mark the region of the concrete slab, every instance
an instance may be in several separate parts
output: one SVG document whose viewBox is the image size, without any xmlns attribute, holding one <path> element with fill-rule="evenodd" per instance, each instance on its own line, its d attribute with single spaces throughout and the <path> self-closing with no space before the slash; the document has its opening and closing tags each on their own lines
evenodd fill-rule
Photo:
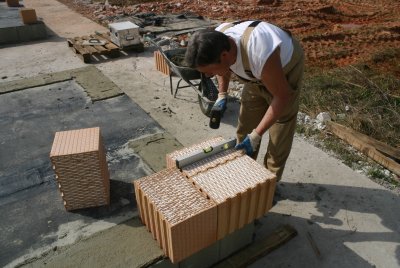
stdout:
<svg viewBox="0 0 400 268">
<path fill-rule="evenodd" d="M 101 229 L 101 221 L 106 228 L 133 216 L 135 203 L 133 193 L 132 179 L 149 175 L 152 171 L 128 145 L 129 141 L 156 133 L 162 133 L 163 129 L 139 107 L 124 95 L 101 101 L 93 102 L 76 82 L 70 80 L 49 85 L 26 89 L 1 95 L 0 102 L 0 185 L 0 211 L 2 218 L 0 225 L 2 236 L 0 244 L 0 265 L 2 266 L 25 254 L 40 248 L 65 244 L 84 235 L 76 230 L 84 231 L 85 227 L 95 224 Z M 80 210 L 70 213 L 64 210 L 49 159 L 49 154 L 55 131 L 100 126 L 106 148 L 111 180 L 111 206 Z"/>
<path fill-rule="evenodd" d="M 107 28 L 93 22 L 87 18 L 82 16 L 59 2 L 55 1 L 41 0 L 24 0 L 24 5 L 27 7 L 36 9 L 37 16 L 43 18 L 43 21 L 51 31 L 55 33 L 59 37 L 63 38 L 67 38 L 92 34 L 96 31 L 102 32 L 106 32 Z"/>
<path fill-rule="evenodd" d="M 89 239 L 83 240 L 73 246 L 58 248 L 54 251 L 50 252 L 50 257 L 39 259 L 33 262 L 26 262 L 24 267 L 57 267 L 61 268 L 74 267 L 98 267 L 98 258 L 103 258 L 108 261 L 103 262 L 104 267 L 127 267 L 127 263 L 131 267 L 146 267 L 149 263 L 146 261 L 160 258 L 162 252 L 157 245 L 156 241 L 152 239 L 151 235 L 136 217 L 123 223 L 113 227 L 106 231 L 102 231 L 94 235 Z M 91 253 L 94 246 L 96 253 L 94 257 Z M 114 246 L 111 251 L 109 245 L 111 242 Z M 144 244 L 143 241 L 149 241 Z M 74 256 L 83 256 L 76 258 Z M 67 262 L 63 261 L 68 258 Z M 118 243 L 113 242 L 118 240 Z"/>
<path fill-rule="evenodd" d="M 0 83 L 0 94 L 21 90 L 34 87 L 43 86 L 60 82 L 69 80 L 73 80 L 78 83 L 91 99 L 92 101 L 96 101 L 118 96 L 124 94 L 111 80 L 106 77 L 96 68 L 92 66 L 89 66 L 80 68 L 47 74 L 39 75 L 34 77 Z"/>
</svg>

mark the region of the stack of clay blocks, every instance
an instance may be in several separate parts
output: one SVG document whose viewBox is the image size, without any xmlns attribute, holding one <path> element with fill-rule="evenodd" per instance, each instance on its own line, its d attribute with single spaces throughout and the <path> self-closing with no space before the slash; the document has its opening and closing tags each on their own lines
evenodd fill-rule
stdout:
<svg viewBox="0 0 400 268">
<path fill-rule="evenodd" d="M 229 149 L 186 166 L 179 170 L 176 165 L 176 160 L 200 151 L 205 148 L 219 144 L 226 141 L 221 137 L 217 137 L 198 144 L 175 151 L 166 156 L 167 169 L 147 177 L 134 181 L 136 198 L 142 220 L 167 255 L 173 263 L 178 262 L 204 247 L 211 242 L 221 239 L 267 213 L 271 207 L 276 183 L 276 176 L 248 156 L 241 150 Z M 197 203 L 197 210 L 192 210 L 192 206 Z M 207 213 L 206 217 L 203 213 Z M 179 230 L 176 226 L 180 226 Z"/>
<path fill-rule="evenodd" d="M 183 168 L 182 172 L 188 177 L 190 181 L 218 205 L 218 216 L 217 239 L 222 239 L 227 235 L 243 227 L 254 220 L 261 217 L 269 211 L 272 206 L 273 197 L 275 192 L 276 176 L 247 155 L 240 155 L 238 151 L 233 149 L 216 155 L 216 159 L 209 159 L 209 161 L 200 161 Z"/>
<path fill-rule="evenodd" d="M 247 155 L 241 150 L 230 149 L 220 153 L 196 162 L 182 168 L 183 174 L 200 190 L 218 205 L 218 228 L 217 239 L 221 239 L 227 235 L 241 228 L 255 219 L 260 218 L 271 209 L 276 183 L 276 176 Z M 223 137 L 216 137 L 198 144 L 176 151 L 167 155 L 166 159 L 168 167 L 176 166 L 176 159 L 193 154 L 193 153 L 209 146 L 213 146 L 224 141 Z"/>
<path fill-rule="evenodd" d="M 164 74 L 169 75 L 171 74 L 171 71 L 165 59 L 162 54 L 158 51 L 155 51 L 154 54 L 156 69 Z"/>
<path fill-rule="evenodd" d="M 110 201 L 110 189 L 109 174 L 104 147 L 101 140 L 100 127 L 84 129 L 56 132 L 51 151 L 50 157 L 59 187 L 60 193 L 65 207 L 68 211 L 78 209 L 105 205 L 109 205 Z"/>
<path fill-rule="evenodd" d="M 136 198 L 142 221 L 158 242 L 159 246 L 163 249 L 165 255 L 169 257 L 173 263 L 180 261 L 217 241 L 217 209 L 215 203 L 195 188 L 189 180 L 176 168 L 169 168 L 141 179 L 134 181 Z"/>
</svg>

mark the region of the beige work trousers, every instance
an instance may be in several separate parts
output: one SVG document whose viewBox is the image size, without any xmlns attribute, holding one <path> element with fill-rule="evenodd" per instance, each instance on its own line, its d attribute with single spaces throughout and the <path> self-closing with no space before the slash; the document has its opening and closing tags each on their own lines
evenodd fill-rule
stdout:
<svg viewBox="0 0 400 268">
<path fill-rule="evenodd" d="M 300 85 L 302 80 L 304 69 L 304 56 L 303 51 L 298 41 L 293 38 L 294 51 L 291 61 L 285 66 L 284 70 L 287 79 L 291 87 L 295 92 L 295 97 L 291 103 L 286 107 L 281 117 L 269 129 L 269 142 L 264 160 L 264 166 L 276 175 L 278 181 L 280 180 L 288 157 L 290 153 L 294 137 L 297 119 L 297 115 L 299 108 L 299 103 Z M 247 82 L 244 86 L 242 96 L 237 131 L 237 136 L 238 142 L 242 142 L 247 134 L 251 133 L 258 125 L 265 114 L 272 100 L 272 96 L 265 87 L 259 82 Z M 259 151 L 259 147 L 257 147 L 252 158 L 256 159 Z"/>
</svg>

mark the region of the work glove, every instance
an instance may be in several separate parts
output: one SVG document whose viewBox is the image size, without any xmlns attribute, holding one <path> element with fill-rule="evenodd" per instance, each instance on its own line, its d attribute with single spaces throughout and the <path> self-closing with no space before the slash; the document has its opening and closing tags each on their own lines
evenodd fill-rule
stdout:
<svg viewBox="0 0 400 268">
<path fill-rule="evenodd" d="M 258 147 L 261 141 L 261 136 L 254 130 L 249 134 L 248 134 L 244 140 L 240 143 L 235 146 L 235 149 L 245 149 L 246 153 L 248 156 L 252 156 L 255 151 Z"/>
<path fill-rule="evenodd" d="M 218 110 L 220 110 L 222 114 L 224 113 L 227 107 L 227 92 L 222 92 L 218 94 L 218 97 L 214 104 L 213 109 Z"/>
</svg>

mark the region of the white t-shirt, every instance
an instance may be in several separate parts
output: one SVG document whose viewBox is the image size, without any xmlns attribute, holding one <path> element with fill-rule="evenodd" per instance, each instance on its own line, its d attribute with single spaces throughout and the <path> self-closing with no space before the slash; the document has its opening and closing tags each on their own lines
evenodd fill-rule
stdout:
<svg viewBox="0 0 400 268">
<path fill-rule="evenodd" d="M 247 45 L 247 50 L 249 61 L 251 71 L 255 78 L 261 79 L 261 73 L 265 63 L 275 49 L 279 46 L 280 48 L 280 55 L 282 67 L 286 66 L 289 62 L 292 56 L 293 50 L 292 38 L 286 32 L 274 25 L 264 22 L 260 22 L 251 33 Z M 236 74 L 243 78 L 251 80 L 252 78 L 246 75 L 242 62 L 240 44 L 240 40 L 245 30 L 253 21 L 245 21 L 229 28 L 224 31 L 224 34 L 234 39 L 237 46 L 237 55 L 236 62 L 229 68 Z M 215 29 L 219 31 L 229 23 L 223 23 Z"/>
</svg>

